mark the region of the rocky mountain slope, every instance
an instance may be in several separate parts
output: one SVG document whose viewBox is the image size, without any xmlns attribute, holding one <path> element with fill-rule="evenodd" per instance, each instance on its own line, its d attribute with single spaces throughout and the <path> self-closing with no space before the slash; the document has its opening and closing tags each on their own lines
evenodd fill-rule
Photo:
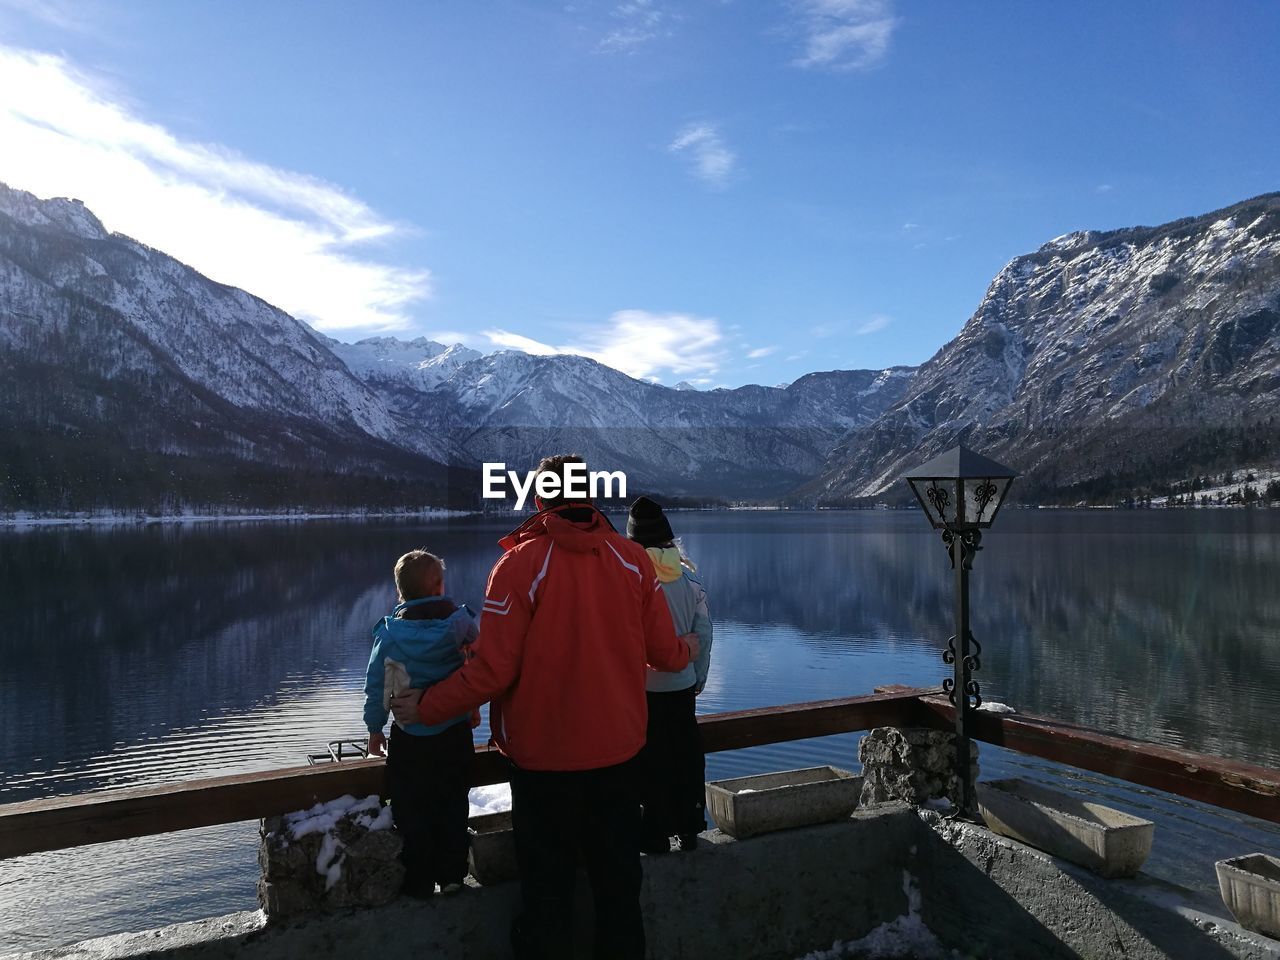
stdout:
<svg viewBox="0 0 1280 960">
<path fill-rule="evenodd" d="M 577 449 L 602 468 L 627 470 L 634 487 L 704 498 L 774 496 L 814 477 L 836 441 L 850 429 L 870 422 L 901 395 L 911 371 L 838 371 L 808 375 L 785 388 L 753 387 L 705 392 L 678 390 L 636 380 L 586 358 L 502 352 L 486 356 L 462 346 L 380 337 L 349 344 L 329 339 L 245 291 L 218 284 L 161 252 L 110 232 L 74 199 L 43 200 L 0 186 L 0 509 L 182 508 L 201 503 L 245 506 L 412 503 L 475 505 L 480 462 L 499 459 L 525 470 L 547 451 Z"/>
<path fill-rule="evenodd" d="M 0 504 L 45 509 L 237 500 L 256 506 L 303 501 L 352 471 L 427 483 L 442 474 L 446 453 L 430 436 L 407 433 L 375 391 L 355 376 L 306 325 L 244 291 L 218 284 L 164 254 L 106 229 L 81 203 L 67 199 L 42 200 L 0 185 L 0 466 L 4 467 Z"/>
<path fill-rule="evenodd" d="M 1019 496 L 1032 499 L 1105 498 L 1150 482 L 1280 456 L 1280 196 L 1272 193 L 1215 212 L 1159 226 L 1068 234 L 1010 262 L 995 278 L 978 308 L 958 335 L 918 370 L 902 397 L 871 423 L 853 429 L 836 447 L 820 480 L 804 489 L 802 498 L 833 502 L 894 492 L 904 471 L 960 441 L 1020 470 Z"/>
</svg>

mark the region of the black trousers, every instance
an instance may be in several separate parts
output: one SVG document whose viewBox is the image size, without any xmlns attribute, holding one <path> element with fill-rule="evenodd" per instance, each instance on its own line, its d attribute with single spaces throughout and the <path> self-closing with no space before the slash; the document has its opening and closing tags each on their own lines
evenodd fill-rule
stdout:
<svg viewBox="0 0 1280 960">
<path fill-rule="evenodd" d="M 559 772 L 512 769 L 513 826 L 522 893 L 522 912 L 513 927 L 512 939 L 518 960 L 567 960 L 572 957 L 571 914 L 578 859 L 585 863 L 595 906 L 594 953 L 595 960 L 644 960 L 645 938 L 639 898 L 642 878 L 639 842 L 640 812 L 637 790 L 638 762 L 635 758 L 622 764 L 593 770 Z"/>
<path fill-rule="evenodd" d="M 694 686 L 685 690 L 647 694 L 648 706 L 647 741 L 639 756 L 641 763 L 641 800 L 643 807 L 642 840 L 647 850 L 652 846 L 665 846 L 668 837 L 701 832 L 705 827 L 705 756 L 696 717 L 696 702 Z"/>
<path fill-rule="evenodd" d="M 406 886 L 428 887 L 434 883 L 460 883 L 467 873 L 469 768 L 474 755 L 470 725 L 462 721 L 435 735 L 421 736 L 406 733 L 396 725 L 392 725 L 387 762 L 388 784 L 394 822 L 403 839 L 401 859 L 407 869 Z"/>
</svg>

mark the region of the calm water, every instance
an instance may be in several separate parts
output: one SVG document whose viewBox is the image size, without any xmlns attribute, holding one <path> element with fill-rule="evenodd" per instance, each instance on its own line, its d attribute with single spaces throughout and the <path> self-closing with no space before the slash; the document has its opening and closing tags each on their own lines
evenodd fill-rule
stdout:
<svg viewBox="0 0 1280 960">
<path fill-rule="evenodd" d="M 390 568 L 401 551 L 422 544 L 447 557 L 450 593 L 477 608 L 505 524 L 470 520 L 436 524 L 314 523 L 0 533 L 0 802 L 292 765 L 333 737 L 360 732 L 360 695 L 370 627 L 393 603 Z M 983 694 L 1024 709 L 1155 741 L 1280 767 L 1280 511 L 1090 513 L 1007 511 L 978 559 L 974 579 L 974 632 L 983 644 Z M 865 512 L 848 514 L 677 514 L 672 522 L 704 574 L 716 627 L 713 669 L 699 709 L 708 712 L 865 693 L 885 683 L 934 684 L 945 674 L 938 653 L 948 633 L 951 582 L 944 550 L 917 513 Z M 0 861 L 0 953 L 254 907 L 255 823 Z M 1214 890 L 1213 859 L 1256 850 L 1280 853 L 1280 828 L 983 746 L 983 777 L 1018 774 L 1091 792 L 1159 822 L 1149 871 L 1204 890 Z M 856 734 L 710 756 L 710 778 L 829 762 L 856 767 Z"/>
</svg>

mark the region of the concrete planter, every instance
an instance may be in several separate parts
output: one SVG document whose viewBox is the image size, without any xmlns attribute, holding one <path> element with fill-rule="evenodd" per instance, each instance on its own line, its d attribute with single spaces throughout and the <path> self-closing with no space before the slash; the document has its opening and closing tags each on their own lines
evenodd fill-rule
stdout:
<svg viewBox="0 0 1280 960">
<path fill-rule="evenodd" d="M 1280 940 L 1280 859 L 1259 853 L 1218 861 L 1215 866 L 1223 901 L 1242 927 Z"/>
<path fill-rule="evenodd" d="M 511 811 L 500 812 L 473 817 L 469 820 L 468 831 L 470 839 L 469 868 L 471 874 L 481 885 L 491 885 L 515 878 L 518 874 Z"/>
<path fill-rule="evenodd" d="M 1150 853 L 1154 830 L 1153 822 L 1018 779 L 1010 779 L 977 784 L 977 794 L 980 812 L 991 830 L 1087 868 L 1105 877 L 1127 877 L 1136 874 Z"/>
<path fill-rule="evenodd" d="M 862 787 L 862 778 L 830 765 L 712 782 L 706 784 L 707 810 L 721 832 L 738 839 L 789 828 L 838 820 L 849 817 L 857 806 Z"/>
</svg>

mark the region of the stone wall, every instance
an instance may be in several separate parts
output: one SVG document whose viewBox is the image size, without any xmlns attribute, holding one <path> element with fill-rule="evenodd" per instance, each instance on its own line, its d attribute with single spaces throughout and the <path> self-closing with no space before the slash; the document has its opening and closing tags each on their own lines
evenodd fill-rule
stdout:
<svg viewBox="0 0 1280 960">
<path fill-rule="evenodd" d="M 259 902 L 269 921 L 318 912 L 329 912 L 349 907 L 384 905 L 395 899 L 401 889 L 405 871 L 399 859 L 402 846 L 401 838 L 391 825 L 390 809 L 383 806 L 379 797 L 372 796 L 360 801 L 347 797 L 282 817 L 272 817 L 262 822 L 259 855 L 260 877 L 257 888 Z"/>
<path fill-rule="evenodd" d="M 860 802 L 862 806 L 893 801 L 919 806 L 943 799 L 959 806 L 960 788 L 955 772 L 955 738 L 953 733 L 925 728 L 878 727 L 868 732 L 859 744 L 859 758 L 863 766 L 864 784 Z M 978 775 L 978 745 L 971 741 L 971 773 L 975 783 Z"/>
</svg>

